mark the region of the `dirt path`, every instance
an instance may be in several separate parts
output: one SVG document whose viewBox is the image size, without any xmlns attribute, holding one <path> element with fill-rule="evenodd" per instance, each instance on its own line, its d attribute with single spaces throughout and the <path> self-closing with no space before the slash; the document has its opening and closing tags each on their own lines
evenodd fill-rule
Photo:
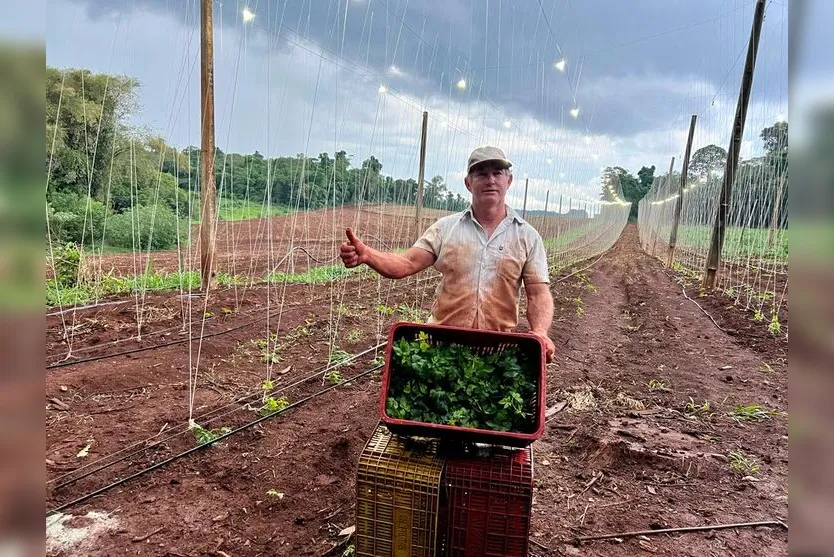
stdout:
<svg viewBox="0 0 834 557">
<path fill-rule="evenodd" d="M 771 410 L 787 411 L 787 368 L 768 360 L 768 351 L 755 351 L 739 343 L 740 337 L 725 334 L 691 301 L 682 296 L 681 286 L 666 274 L 660 263 L 640 251 L 635 228 L 629 225 L 617 245 L 568 289 L 558 289 L 561 320 L 553 327 L 562 349 L 550 376 L 550 392 L 565 391 L 553 400 L 567 399 L 573 407 L 554 416 L 544 440 L 537 444 L 537 493 L 533 539 L 563 554 L 592 555 L 631 555 L 655 551 L 663 555 L 786 555 L 788 532 L 770 528 L 653 537 L 647 540 L 628 539 L 621 543 L 598 541 L 575 548 L 564 545 L 565 537 L 650 529 L 780 519 L 788 520 L 787 487 L 788 460 L 787 418 L 774 416 L 764 421 L 737 422 L 727 415 L 739 405 L 761 405 Z M 726 455 L 740 450 L 759 471 L 734 472 Z M 691 398 L 698 406 L 709 400 L 709 411 L 686 408 Z M 577 316 L 577 296 L 582 297 L 584 314 Z M 582 494 L 587 484 L 599 473 L 603 476 Z M 766 371 L 765 362 L 776 371 Z"/>
<path fill-rule="evenodd" d="M 760 406 L 787 412 L 787 371 L 774 359 L 774 348 L 748 347 L 743 336 L 724 334 L 681 291 L 680 285 L 639 248 L 635 229 L 630 225 L 617 245 L 591 268 L 553 284 L 558 314 L 552 333 L 559 352 L 551 368 L 548 396 L 551 405 L 567 400 L 568 406 L 552 418 L 544 438 L 534 445 L 536 489 L 531 549 L 538 555 L 786 555 L 788 533 L 773 527 L 587 543 L 575 548 L 567 542 L 576 536 L 633 530 L 787 518 L 787 418 L 775 415 L 764 421 L 736 422 L 727 415 L 739 404 Z M 376 422 L 379 378 L 370 377 L 333 391 L 278 417 L 71 508 L 65 527 L 88 528 L 88 545 L 55 546 L 49 555 L 323 555 L 334 545 L 338 531 L 354 522 L 356 461 Z M 183 440 L 171 440 L 108 471 L 57 491 L 54 480 L 78 467 L 77 452 L 94 438 L 89 458 L 100 458 L 182 422 L 188 351 L 182 346 L 54 370 L 47 375 L 47 505 L 50 509 L 179 450 Z M 262 324 L 218 338 L 206 346 L 205 365 L 213 373 L 201 381 L 196 403 L 206 412 L 259 385 L 264 365 L 253 342 L 264 330 Z M 325 291 L 284 320 L 281 331 L 295 339 L 285 348 L 284 361 L 294 366 L 282 380 L 286 385 L 320 368 L 327 356 L 325 324 L 332 309 Z M 342 344 L 351 353 L 373 342 L 378 329 L 376 288 L 363 287 L 345 301 L 342 330 L 356 339 Z M 428 295 L 396 294 L 385 300 L 390 307 L 421 300 L 424 308 L 431 304 L 430 285 Z M 731 451 L 740 451 L 758 471 L 734 472 L 728 459 Z M 365 360 L 341 370 L 345 378 L 369 368 Z M 292 401 L 322 386 L 321 380 L 291 393 Z M 252 315 L 226 315 L 223 327 L 245 322 Z M 257 310 L 261 302 L 254 291 L 245 308 Z M 686 408 L 690 400 L 699 405 L 709 400 L 709 409 Z M 176 325 L 177 315 L 157 327 Z M 97 327 L 111 322 L 102 312 Z M 66 409 L 49 402 L 53 397 L 66 405 Z M 403 316 L 388 315 L 382 325 Z"/>
</svg>

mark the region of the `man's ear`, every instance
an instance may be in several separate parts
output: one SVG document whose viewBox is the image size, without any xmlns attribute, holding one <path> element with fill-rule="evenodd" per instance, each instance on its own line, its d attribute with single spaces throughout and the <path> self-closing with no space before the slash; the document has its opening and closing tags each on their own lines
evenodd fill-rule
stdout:
<svg viewBox="0 0 834 557">
<path fill-rule="evenodd" d="M 509 171 L 507 171 L 509 175 L 508 183 L 508 187 L 512 185 L 513 179 L 514 177 L 512 173 L 509 173 Z"/>
<path fill-rule="evenodd" d="M 471 193 L 472 191 L 470 184 L 468 175 L 464 177 L 464 183 L 468 191 Z"/>
</svg>

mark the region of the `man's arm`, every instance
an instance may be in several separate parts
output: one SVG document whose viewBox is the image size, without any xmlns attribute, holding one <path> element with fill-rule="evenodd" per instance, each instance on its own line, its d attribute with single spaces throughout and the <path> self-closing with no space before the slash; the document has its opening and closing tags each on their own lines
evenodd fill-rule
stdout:
<svg viewBox="0 0 834 557">
<path fill-rule="evenodd" d="M 552 323 L 554 311 L 554 305 L 552 296 L 549 288 L 549 284 L 545 283 L 524 284 L 527 300 L 527 319 L 530 326 L 531 332 L 539 336 L 545 341 L 547 352 L 547 360 L 552 361 L 553 354 L 555 353 L 555 345 L 549 337 L 548 333 Z"/>
<path fill-rule="evenodd" d="M 343 243 L 340 248 L 340 255 L 346 267 L 351 268 L 364 263 L 386 278 L 400 279 L 417 273 L 431 266 L 435 260 L 434 254 L 420 248 L 412 247 L 403 254 L 376 250 L 366 245 L 355 236 L 350 228 L 346 230 L 348 242 Z"/>
</svg>

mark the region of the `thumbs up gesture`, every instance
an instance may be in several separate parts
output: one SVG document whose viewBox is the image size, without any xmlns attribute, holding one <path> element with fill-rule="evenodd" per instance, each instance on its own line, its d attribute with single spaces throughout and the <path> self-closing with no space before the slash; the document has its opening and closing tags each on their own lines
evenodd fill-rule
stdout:
<svg viewBox="0 0 834 557">
<path fill-rule="evenodd" d="M 340 256 L 346 268 L 351 268 L 367 262 L 370 248 L 369 248 L 355 236 L 351 228 L 346 228 L 347 242 L 340 245 Z"/>
</svg>

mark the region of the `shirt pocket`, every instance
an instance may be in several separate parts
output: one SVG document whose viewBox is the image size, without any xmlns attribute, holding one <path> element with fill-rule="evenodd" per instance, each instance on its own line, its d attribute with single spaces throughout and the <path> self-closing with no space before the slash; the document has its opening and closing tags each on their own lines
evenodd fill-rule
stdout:
<svg viewBox="0 0 834 557">
<path fill-rule="evenodd" d="M 509 239 L 487 246 L 485 256 L 488 261 L 488 265 L 501 280 L 515 282 L 521 279 L 523 269 L 526 258 L 526 254 L 523 246 L 516 239 Z"/>
</svg>

